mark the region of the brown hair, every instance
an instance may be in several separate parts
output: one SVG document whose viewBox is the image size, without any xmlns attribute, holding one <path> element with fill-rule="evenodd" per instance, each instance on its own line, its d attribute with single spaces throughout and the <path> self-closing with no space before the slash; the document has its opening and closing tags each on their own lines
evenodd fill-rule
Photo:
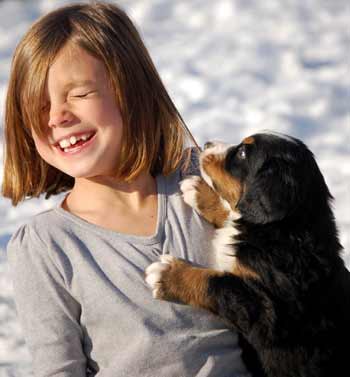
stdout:
<svg viewBox="0 0 350 377">
<path fill-rule="evenodd" d="M 145 169 L 153 175 L 162 174 L 167 175 L 176 169 L 185 155 L 185 141 L 195 142 L 168 94 L 146 49 L 137 30 L 124 11 L 112 4 L 97 2 L 92 4 L 77 4 L 60 8 L 49 13 L 34 23 L 17 47 L 13 58 L 12 67 L 6 101 L 5 118 L 5 159 L 2 192 L 4 196 L 11 198 L 14 205 L 27 197 L 36 197 L 45 192 L 48 196 L 72 188 L 74 179 L 46 163 L 37 153 L 31 133 L 32 128 L 38 135 L 44 135 L 43 123 L 39 119 L 47 74 L 50 67 L 58 53 L 68 42 L 79 46 L 104 63 L 116 94 L 116 102 L 119 107 L 124 125 L 120 164 L 115 176 L 130 181 Z"/>
</svg>

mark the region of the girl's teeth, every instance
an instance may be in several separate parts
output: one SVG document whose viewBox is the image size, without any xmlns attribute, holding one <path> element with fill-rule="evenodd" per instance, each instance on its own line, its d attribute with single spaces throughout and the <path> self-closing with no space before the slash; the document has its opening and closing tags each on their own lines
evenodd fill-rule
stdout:
<svg viewBox="0 0 350 377">
<path fill-rule="evenodd" d="M 72 145 L 76 144 L 77 140 L 78 139 L 74 136 L 71 136 L 69 140 L 71 145 Z"/>
<path fill-rule="evenodd" d="M 70 142 L 66 139 L 63 140 L 59 142 L 61 143 L 59 143 L 61 148 L 66 148 L 70 146 Z"/>
<path fill-rule="evenodd" d="M 79 138 L 75 136 L 72 136 L 68 139 L 64 139 L 59 142 L 60 147 L 66 152 L 69 150 L 69 147 L 74 146 L 77 142 L 79 140 L 87 141 L 91 134 L 84 134 L 86 135 L 81 135 Z"/>
</svg>

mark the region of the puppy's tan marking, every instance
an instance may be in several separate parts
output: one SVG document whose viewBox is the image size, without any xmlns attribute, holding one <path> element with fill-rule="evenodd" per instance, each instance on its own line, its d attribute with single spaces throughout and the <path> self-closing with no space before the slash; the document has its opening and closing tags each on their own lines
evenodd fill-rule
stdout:
<svg viewBox="0 0 350 377">
<path fill-rule="evenodd" d="M 255 142 L 255 141 L 254 137 L 250 136 L 246 138 L 241 142 L 244 144 L 254 144 Z"/>
<path fill-rule="evenodd" d="M 238 259 L 237 259 L 235 264 L 234 265 L 232 273 L 236 276 L 237 276 L 243 279 L 251 279 L 260 280 L 260 276 L 255 271 L 244 265 L 240 263 Z"/>
<path fill-rule="evenodd" d="M 224 168 L 224 162 L 225 160 L 223 155 L 209 155 L 204 157 L 202 161 L 202 168 L 208 176 L 212 179 L 214 187 L 218 194 L 224 198 L 231 206 L 232 210 L 236 210 L 236 205 L 240 197 L 242 191 L 242 187 L 240 181 L 231 176 Z"/>
</svg>

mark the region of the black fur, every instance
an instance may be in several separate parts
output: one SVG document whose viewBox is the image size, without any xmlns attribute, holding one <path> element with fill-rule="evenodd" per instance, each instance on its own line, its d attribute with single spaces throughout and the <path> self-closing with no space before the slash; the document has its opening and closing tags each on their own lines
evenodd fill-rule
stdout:
<svg viewBox="0 0 350 377">
<path fill-rule="evenodd" d="M 230 274 L 209 279 L 209 296 L 217 303 L 218 314 L 231 322 L 241 335 L 250 351 L 243 356 L 251 366 L 255 376 L 283 377 L 334 377 L 350 375 L 350 275 L 341 257 L 342 247 L 339 243 L 335 221 L 330 204 L 332 198 L 312 153 L 300 140 L 268 134 L 256 134 L 252 144 L 242 144 L 229 150 L 226 156 L 225 169 L 242 182 L 244 189 L 236 206 L 242 217 L 231 224 L 241 231 L 234 243 L 236 257 L 242 265 L 257 273 L 258 279 L 241 278 Z M 252 348 L 257 356 L 259 364 L 252 353 Z"/>
</svg>

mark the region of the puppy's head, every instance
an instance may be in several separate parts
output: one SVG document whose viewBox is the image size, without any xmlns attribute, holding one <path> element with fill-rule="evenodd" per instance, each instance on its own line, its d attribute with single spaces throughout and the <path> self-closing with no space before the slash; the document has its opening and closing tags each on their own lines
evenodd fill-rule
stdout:
<svg viewBox="0 0 350 377">
<path fill-rule="evenodd" d="M 201 173 L 206 182 L 230 205 L 231 209 L 240 213 L 241 217 L 250 222 L 258 224 L 262 224 L 280 220 L 291 215 L 297 211 L 306 208 L 305 203 L 318 199 L 328 201 L 330 194 L 311 152 L 300 140 L 284 135 L 260 133 L 246 138 L 238 145 L 232 146 L 216 143 L 207 143 L 200 157 Z"/>
</svg>

